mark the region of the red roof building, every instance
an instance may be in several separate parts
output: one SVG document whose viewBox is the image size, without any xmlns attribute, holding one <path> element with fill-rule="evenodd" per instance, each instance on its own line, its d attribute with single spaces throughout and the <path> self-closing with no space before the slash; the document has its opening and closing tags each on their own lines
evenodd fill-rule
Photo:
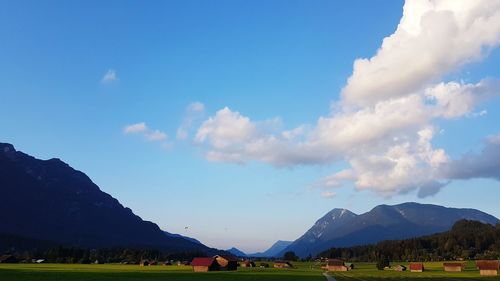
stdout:
<svg viewBox="0 0 500 281">
<path fill-rule="evenodd" d="M 465 266 L 465 264 L 460 262 L 444 262 L 443 265 L 444 271 L 451 272 L 459 272 L 463 270 Z"/>
<path fill-rule="evenodd" d="M 410 271 L 413 272 L 422 272 L 424 271 L 424 267 L 423 263 L 418 263 L 414 262 L 416 263 L 410 263 Z"/>
<path fill-rule="evenodd" d="M 327 262 L 326 266 L 324 268 L 329 271 L 348 271 L 353 268 L 350 268 L 352 267 L 346 265 L 343 260 L 335 259 L 328 259 Z"/>
<path fill-rule="evenodd" d="M 215 255 L 214 258 L 218 264 L 220 268 L 220 270 L 237 270 L 238 265 L 238 261 L 236 257 L 235 256 L 225 255 Z"/>
<path fill-rule="evenodd" d="M 219 270 L 219 265 L 216 261 L 215 258 L 209 257 L 197 257 L 192 260 L 191 265 L 193 269 L 194 272 L 203 272 Z"/>
<path fill-rule="evenodd" d="M 476 260 L 476 265 L 480 272 L 480 275 L 485 276 L 497 276 L 498 274 L 498 269 L 500 268 L 500 264 L 499 261 L 495 260 L 478 260 L 477 262 Z"/>
</svg>

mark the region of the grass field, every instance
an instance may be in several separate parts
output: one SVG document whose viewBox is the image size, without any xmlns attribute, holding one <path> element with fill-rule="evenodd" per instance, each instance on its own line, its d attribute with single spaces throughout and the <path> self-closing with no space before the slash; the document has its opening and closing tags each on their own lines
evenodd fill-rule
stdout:
<svg viewBox="0 0 500 281">
<path fill-rule="evenodd" d="M 134 281 L 144 280 L 153 281 L 222 281 L 248 281 L 252 280 L 265 281 L 323 281 L 325 280 L 320 269 L 312 269 L 306 264 L 300 264 L 298 268 L 294 269 L 282 269 L 240 268 L 235 272 L 219 272 L 197 273 L 193 273 L 190 266 L 159 266 L 141 267 L 137 265 L 112 265 L 108 264 L 102 265 L 58 264 L 0 264 L 0 281 L 93 281 L 109 281 L 113 280 Z"/>
<path fill-rule="evenodd" d="M 252 280 L 263 281 L 324 281 L 323 272 L 318 266 L 312 266 L 308 263 L 294 263 L 297 268 L 293 269 L 282 269 L 240 268 L 235 272 L 223 272 L 193 273 L 190 266 L 160 266 L 140 267 L 136 265 L 115 265 L 111 264 L 99 265 L 59 264 L 0 264 L 0 281 L 112 281 L 138 281 L 142 280 L 157 281 L 248 281 Z M 500 277 L 481 277 L 471 262 L 467 267 L 466 271 L 454 273 L 443 272 L 441 263 L 425 263 L 426 271 L 422 273 L 387 271 L 379 271 L 375 269 L 375 264 L 365 263 L 355 263 L 355 270 L 348 272 L 335 272 L 329 273 L 339 281 L 354 280 L 360 281 L 365 280 L 369 281 L 388 280 L 417 280 L 421 281 L 440 280 L 468 281 L 477 280 L 500 280 Z"/>
<path fill-rule="evenodd" d="M 425 271 L 421 273 L 413 273 L 408 271 L 400 272 L 389 270 L 380 271 L 376 269 L 375 264 L 367 263 L 355 264 L 355 270 L 347 272 L 333 272 L 329 274 L 339 281 L 344 281 L 348 280 L 359 281 L 367 280 L 367 281 L 390 280 L 420 280 L 418 281 L 437 280 L 469 281 L 478 280 L 500 280 L 500 276 L 494 277 L 484 277 L 479 275 L 479 271 L 477 270 L 472 262 L 467 264 L 465 271 L 461 272 L 444 272 L 442 266 L 442 262 L 427 262 L 429 263 L 424 263 Z M 401 264 L 408 267 L 408 263 L 398 263 L 393 265 Z"/>
</svg>

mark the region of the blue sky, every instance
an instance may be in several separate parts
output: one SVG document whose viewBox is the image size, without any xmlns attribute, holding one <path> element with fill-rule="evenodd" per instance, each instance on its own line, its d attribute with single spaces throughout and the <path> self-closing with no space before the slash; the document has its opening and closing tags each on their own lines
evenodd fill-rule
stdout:
<svg viewBox="0 0 500 281">
<path fill-rule="evenodd" d="M 500 173 L 492 170 L 499 161 L 490 155 L 497 155 L 500 116 L 498 90 L 500 27 L 490 23 L 487 28 L 467 21 L 471 4 L 420 6 L 413 1 L 325 1 L 170 1 L 142 3 L 130 1 L 12 1 L 2 3 L 0 18 L 0 141 L 13 143 L 17 149 L 43 159 L 56 157 L 85 172 L 106 192 L 114 196 L 144 219 L 154 221 L 165 230 L 195 237 L 210 246 L 221 248 L 237 247 L 248 252 L 263 250 L 277 240 L 294 240 L 304 233 L 317 219 L 333 208 L 347 208 L 358 213 L 366 212 L 376 205 L 414 201 L 456 207 L 477 208 L 500 217 L 497 197 L 487 195 L 498 192 Z M 474 15 L 488 19 L 498 19 L 498 6 Z M 353 68 L 353 63 L 359 58 L 372 59 Z M 442 11 L 451 11 L 456 16 L 450 21 Z M 177 134 L 181 126 L 185 135 Z M 494 153 L 480 154 L 483 149 Z"/>
</svg>

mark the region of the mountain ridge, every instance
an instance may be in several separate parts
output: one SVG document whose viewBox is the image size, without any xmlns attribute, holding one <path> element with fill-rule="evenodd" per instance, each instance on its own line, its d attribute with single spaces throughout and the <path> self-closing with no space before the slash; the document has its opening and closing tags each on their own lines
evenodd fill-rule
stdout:
<svg viewBox="0 0 500 281">
<path fill-rule="evenodd" d="M 86 174 L 73 168 L 58 158 L 42 160 L 16 150 L 12 144 L 0 143 L 0 213 L 0 233 L 13 234 L 33 239 L 56 242 L 62 245 L 93 248 L 110 247 L 123 247 L 156 248 L 167 251 L 196 251 L 213 252 L 218 251 L 184 238 L 166 235 L 156 224 L 143 220 L 113 197 L 102 191 Z"/>
<path fill-rule="evenodd" d="M 477 220 L 485 223 L 494 224 L 499 222 L 498 218 L 475 209 L 467 208 L 452 208 L 429 204 L 422 204 L 414 202 L 408 202 L 395 205 L 388 205 L 384 204 L 376 206 L 369 211 L 358 215 L 348 210 L 335 208 L 316 221 L 312 227 L 290 245 L 278 254 L 282 255 L 287 251 L 293 251 L 300 257 L 317 254 L 323 250 L 334 247 L 347 247 L 375 243 L 384 240 L 409 238 L 436 233 L 449 230 L 455 222 L 461 219 Z"/>
</svg>

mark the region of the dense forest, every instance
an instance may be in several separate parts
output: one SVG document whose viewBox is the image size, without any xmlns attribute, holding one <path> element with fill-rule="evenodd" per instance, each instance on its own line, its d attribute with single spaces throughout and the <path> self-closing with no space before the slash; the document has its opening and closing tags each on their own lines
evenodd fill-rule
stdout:
<svg viewBox="0 0 500 281">
<path fill-rule="evenodd" d="M 117 248 L 87 249 L 60 245 L 54 242 L 40 240 L 36 240 L 15 235 L 5 234 L 0 234 L 0 255 L 5 254 L 14 255 L 20 262 L 30 262 L 33 260 L 42 259 L 47 262 L 64 263 L 138 263 L 142 260 L 163 261 L 168 261 L 172 260 L 179 261 L 190 261 L 193 257 L 200 256 L 206 256 L 206 252 L 198 251 L 172 252 L 161 251 L 156 249 L 134 248 Z"/>
<path fill-rule="evenodd" d="M 427 236 L 403 240 L 385 241 L 376 244 L 350 247 L 344 248 L 334 248 L 321 252 L 317 257 L 336 258 L 353 261 L 363 261 L 374 262 L 383 259 L 388 259 L 392 261 L 435 261 L 465 259 L 500 259 L 500 223 L 495 226 L 475 221 L 461 220 L 456 222 L 450 231 Z"/>
</svg>

